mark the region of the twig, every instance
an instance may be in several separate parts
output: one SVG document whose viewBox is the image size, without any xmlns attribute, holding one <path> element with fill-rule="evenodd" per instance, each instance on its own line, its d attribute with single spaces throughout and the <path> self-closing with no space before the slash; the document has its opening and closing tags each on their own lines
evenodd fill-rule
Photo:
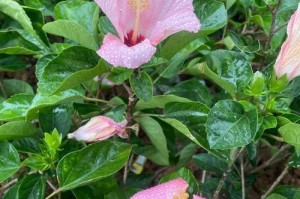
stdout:
<svg viewBox="0 0 300 199">
<path fill-rule="evenodd" d="M 224 172 L 222 177 L 215 192 L 213 196 L 214 199 L 219 199 L 219 197 L 221 190 L 223 187 L 225 183 L 225 181 L 228 175 L 231 172 L 232 168 L 232 167 L 237 158 L 242 152 L 244 148 L 243 148 L 239 150 L 237 149 L 235 150 L 233 156 L 232 154 L 232 158 L 229 163 L 227 170 Z"/>
<path fill-rule="evenodd" d="M 269 49 L 272 37 L 273 37 L 274 33 L 275 25 L 276 17 L 279 5 L 280 5 L 281 1 L 282 0 L 278 0 L 277 4 L 274 9 L 270 8 L 272 15 L 271 26 L 269 34 L 267 38 L 267 40 L 265 44 L 265 50 Z M 265 55 L 261 61 L 260 69 L 262 67 L 266 59 L 266 53 Z"/>
<path fill-rule="evenodd" d="M 18 181 L 18 178 L 15 178 L 13 179 L 7 183 L 5 184 L 1 187 L 0 188 L 0 193 L 4 193 L 7 189 Z"/>
<path fill-rule="evenodd" d="M 261 196 L 261 199 L 263 199 L 267 197 L 280 182 L 288 172 L 288 165 L 286 165 L 284 169 L 273 184 L 271 186 L 264 195 Z"/>
<path fill-rule="evenodd" d="M 51 198 L 55 195 L 61 192 L 61 189 L 57 189 L 57 190 L 53 192 L 47 197 L 46 198 L 46 199 L 50 199 Z"/>
<path fill-rule="evenodd" d="M 57 188 L 48 180 L 47 179 L 47 184 L 50 186 L 53 191 L 57 191 L 59 189 Z M 58 199 L 62 198 L 61 197 L 60 191 L 58 194 Z"/>
<path fill-rule="evenodd" d="M 132 164 L 133 158 L 133 154 L 131 154 L 129 159 L 127 163 L 124 168 L 123 180 L 123 184 L 125 185 L 127 181 L 128 174 L 130 165 Z"/>
<path fill-rule="evenodd" d="M 290 148 L 290 145 L 285 145 L 279 149 L 274 155 L 263 164 L 250 171 L 250 175 L 251 174 L 255 173 L 269 166 L 273 161 L 273 159 L 274 161 L 276 157 L 286 150 Z"/>
<path fill-rule="evenodd" d="M 201 183 L 204 183 L 205 182 L 206 174 L 206 170 L 203 170 L 202 174 Z"/>
<path fill-rule="evenodd" d="M 206 174 L 206 170 L 203 170 L 202 174 L 201 183 L 203 184 L 205 182 Z M 200 192 L 200 196 L 203 196 L 202 192 Z"/>
<path fill-rule="evenodd" d="M 273 30 L 272 33 L 273 35 L 284 27 L 287 26 L 288 22 L 285 23 L 277 28 L 278 29 Z"/>
<path fill-rule="evenodd" d="M 127 108 L 126 113 L 128 124 L 129 125 L 131 125 L 133 120 L 133 116 L 132 114 L 135 103 L 136 105 L 137 99 L 135 96 L 135 95 L 130 87 L 125 83 L 123 85 L 126 90 L 128 93 L 128 104 Z"/>
<path fill-rule="evenodd" d="M 271 9 L 272 15 L 271 27 L 270 30 L 269 35 L 266 42 L 265 47 L 265 49 L 268 49 L 270 45 L 271 40 L 274 34 L 275 25 L 276 17 L 279 5 L 281 2 L 281 0 L 278 0 L 278 2 L 276 6 L 272 11 Z"/>
<path fill-rule="evenodd" d="M 241 178 L 242 190 L 242 199 L 245 199 L 245 182 L 244 169 L 244 165 L 243 158 L 241 155 L 240 160 L 240 168 L 241 172 L 240 170 L 241 174 Z"/>
</svg>

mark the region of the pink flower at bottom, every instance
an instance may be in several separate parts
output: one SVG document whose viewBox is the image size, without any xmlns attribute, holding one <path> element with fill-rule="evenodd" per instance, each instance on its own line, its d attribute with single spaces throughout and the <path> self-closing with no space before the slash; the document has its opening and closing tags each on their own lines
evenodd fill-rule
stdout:
<svg viewBox="0 0 300 199">
<path fill-rule="evenodd" d="M 103 140 L 107 139 L 112 136 L 117 135 L 123 138 L 127 138 L 128 136 L 125 132 L 125 128 L 127 124 L 126 120 L 120 123 L 116 123 L 115 121 L 110 118 L 103 116 L 96 116 L 91 119 L 84 125 L 75 131 L 75 132 L 68 134 L 68 138 L 71 139 L 75 139 L 79 141 L 90 142 L 100 141 Z"/>
<path fill-rule="evenodd" d="M 193 199 L 206 199 L 200 196 L 194 195 L 193 195 Z"/>
<path fill-rule="evenodd" d="M 118 37 L 110 33 L 105 36 L 103 43 L 98 53 L 101 57 L 114 66 L 118 66 L 130 68 L 136 68 L 145 63 L 149 62 L 156 51 L 155 46 L 172 34 L 182 31 L 198 32 L 201 26 L 199 20 L 193 11 L 193 0 L 95 0 L 95 1 L 110 20 L 114 26 L 118 34 Z"/>
<path fill-rule="evenodd" d="M 177 178 L 153 187 L 139 192 L 135 194 L 130 198 L 133 199 L 187 199 L 190 197 L 189 196 L 186 192 L 188 188 L 188 184 L 185 180 L 181 178 Z M 195 199 L 205 199 L 195 195 L 192 197 Z"/>
<path fill-rule="evenodd" d="M 289 81 L 290 80 L 300 75 L 300 44 L 299 46 L 300 40 L 300 3 L 298 4 L 298 8 L 296 11 L 292 16 L 288 24 L 287 29 L 287 34 L 288 36 L 286 40 L 283 44 L 282 47 L 275 64 L 275 70 L 277 77 L 280 77 L 287 73 L 287 77 Z"/>
</svg>

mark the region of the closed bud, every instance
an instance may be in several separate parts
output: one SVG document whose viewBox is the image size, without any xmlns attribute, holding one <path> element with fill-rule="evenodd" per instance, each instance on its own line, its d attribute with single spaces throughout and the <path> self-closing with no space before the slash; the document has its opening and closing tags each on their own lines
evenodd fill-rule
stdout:
<svg viewBox="0 0 300 199">
<path fill-rule="evenodd" d="M 249 88 L 250 86 L 251 93 L 255 95 L 261 95 L 265 88 L 265 80 L 264 76 L 261 72 L 257 71 L 258 72 L 255 72 L 251 82 L 250 83 Z"/>
<path fill-rule="evenodd" d="M 94 117 L 88 122 L 84 125 L 75 131 L 75 132 L 68 134 L 68 138 L 71 139 L 75 139 L 79 141 L 90 142 L 92 142 L 104 140 L 109 138 L 115 135 L 117 135 L 123 138 L 127 138 L 128 136 L 125 131 L 125 126 L 127 125 L 127 121 L 125 120 L 119 123 L 117 123 L 113 120 L 110 118 L 103 116 L 98 116 Z"/>
</svg>

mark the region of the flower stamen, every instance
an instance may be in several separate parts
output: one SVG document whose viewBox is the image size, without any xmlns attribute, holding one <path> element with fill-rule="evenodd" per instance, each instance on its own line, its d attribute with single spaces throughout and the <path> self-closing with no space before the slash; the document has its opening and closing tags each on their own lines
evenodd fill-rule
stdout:
<svg viewBox="0 0 300 199">
<path fill-rule="evenodd" d="M 128 2 L 131 7 L 135 12 L 136 14 L 135 19 L 135 23 L 132 38 L 132 42 L 135 43 L 137 42 L 138 38 L 139 26 L 140 20 L 141 10 L 148 7 L 149 5 L 149 4 L 148 0 L 128 0 Z"/>
<path fill-rule="evenodd" d="M 181 190 L 179 192 L 179 198 L 178 196 L 174 196 L 173 199 L 188 199 L 189 198 L 189 194 Z"/>
</svg>

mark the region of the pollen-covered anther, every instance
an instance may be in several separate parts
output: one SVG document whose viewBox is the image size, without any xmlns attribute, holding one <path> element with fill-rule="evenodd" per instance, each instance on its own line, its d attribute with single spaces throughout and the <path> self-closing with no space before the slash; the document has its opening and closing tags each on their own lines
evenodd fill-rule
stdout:
<svg viewBox="0 0 300 199">
<path fill-rule="evenodd" d="M 138 10 L 143 9 L 144 9 L 149 7 L 149 3 L 148 0 L 128 0 L 128 2 L 131 7 L 131 9 L 135 10 L 140 9 Z"/>
<path fill-rule="evenodd" d="M 179 196 L 174 196 L 174 198 L 172 199 L 188 199 L 189 198 L 189 194 L 181 190 L 179 192 Z"/>
</svg>

